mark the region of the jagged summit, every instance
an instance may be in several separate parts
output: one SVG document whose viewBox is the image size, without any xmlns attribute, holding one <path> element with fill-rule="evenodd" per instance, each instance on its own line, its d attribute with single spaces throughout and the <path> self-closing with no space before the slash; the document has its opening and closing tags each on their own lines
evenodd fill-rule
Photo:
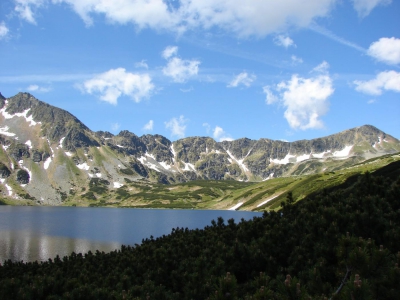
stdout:
<svg viewBox="0 0 400 300">
<path fill-rule="evenodd" d="M 209 137 L 188 137 L 172 142 L 167 138 L 156 134 L 139 136 L 124 129 L 117 135 L 104 131 L 93 132 L 72 114 L 43 102 L 28 93 L 20 93 L 7 99 L 0 95 L 0 178 L 3 195 L 16 198 L 25 198 L 30 197 L 39 203 L 58 204 L 70 197 L 98 197 L 98 193 L 114 189 L 123 189 L 126 182 L 142 180 L 164 183 L 182 182 L 197 179 L 260 181 L 275 177 L 306 174 L 332 170 L 355 164 L 367 158 L 400 151 L 400 141 L 371 125 L 366 125 L 346 130 L 339 133 L 315 139 L 290 142 L 278 141 L 265 138 L 254 140 L 243 138 L 232 141 L 217 142 Z"/>
</svg>

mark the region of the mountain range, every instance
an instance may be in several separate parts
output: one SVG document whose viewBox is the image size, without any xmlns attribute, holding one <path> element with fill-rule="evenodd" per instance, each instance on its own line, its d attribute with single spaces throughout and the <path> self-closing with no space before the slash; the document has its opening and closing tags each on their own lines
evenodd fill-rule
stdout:
<svg viewBox="0 0 400 300">
<path fill-rule="evenodd" d="M 40 205 L 60 205 L 73 198 L 85 197 L 95 199 L 101 194 L 111 191 L 124 191 L 130 182 L 170 184 L 199 180 L 228 180 L 258 182 L 280 177 L 303 175 L 334 171 L 357 164 L 367 159 L 400 151 L 400 141 L 371 125 L 365 125 L 321 138 L 288 142 L 263 138 L 258 140 L 243 138 L 231 141 L 218 142 L 209 137 L 188 137 L 172 142 L 164 136 L 147 134 L 140 137 L 125 130 L 116 135 L 106 131 L 93 132 L 71 113 L 43 102 L 28 93 L 19 93 L 12 97 L 6 98 L 0 94 L 0 192 L 3 196 L 17 200 L 27 200 Z M 128 188 L 131 195 L 135 194 L 134 188 Z"/>
</svg>

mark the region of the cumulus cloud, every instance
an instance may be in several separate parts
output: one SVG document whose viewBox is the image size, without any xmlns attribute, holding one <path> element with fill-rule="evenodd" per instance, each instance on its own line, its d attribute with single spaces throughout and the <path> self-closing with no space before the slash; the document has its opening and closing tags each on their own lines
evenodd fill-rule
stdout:
<svg viewBox="0 0 400 300">
<path fill-rule="evenodd" d="M 162 57 L 165 59 L 168 59 L 173 56 L 177 55 L 178 49 L 178 47 L 176 46 L 167 46 L 162 53 Z"/>
<path fill-rule="evenodd" d="M 165 125 L 166 129 L 170 130 L 172 136 L 175 136 L 179 138 L 183 138 L 185 136 L 186 124 L 188 120 L 183 117 L 185 116 L 182 115 L 178 118 L 173 118 L 169 121 L 164 123 L 166 124 Z"/>
<path fill-rule="evenodd" d="M 264 86 L 263 89 L 263 91 L 266 95 L 266 103 L 268 104 L 272 104 L 278 101 L 280 99 L 271 91 L 271 87 L 269 86 Z"/>
<path fill-rule="evenodd" d="M 383 91 L 387 91 L 400 92 L 400 73 L 392 70 L 393 71 L 388 71 L 380 72 L 374 79 L 367 81 L 356 81 L 352 82 L 356 85 L 356 90 L 363 93 L 371 95 L 382 95 Z"/>
<path fill-rule="evenodd" d="M 18 13 L 19 17 L 32 24 L 36 24 L 35 16 L 34 15 L 36 10 L 43 5 L 46 1 L 47 0 L 15 0 L 15 6 L 14 10 Z"/>
<path fill-rule="evenodd" d="M 388 38 L 384 37 L 375 42 L 371 44 L 367 52 L 370 56 L 380 61 L 388 64 L 395 65 L 400 63 L 400 39 L 394 38 L 396 37 Z"/>
<path fill-rule="evenodd" d="M 209 29 L 213 27 L 218 27 L 241 37 L 256 36 L 264 36 L 274 32 L 282 31 L 290 27 L 307 27 L 312 20 L 328 15 L 331 9 L 338 0 L 308 0 L 306 6 L 302 1 L 286 0 L 271 0 L 267 1 L 253 0 L 248 0 L 244 2 L 240 0 L 221 1 L 205 0 L 177 0 L 172 3 L 166 0 L 120 0 L 116 1 L 102 0 L 52 0 L 51 3 L 66 3 L 79 15 L 88 26 L 93 25 L 93 16 L 99 14 L 104 16 L 110 22 L 122 24 L 132 23 L 140 29 L 147 28 L 158 30 L 169 30 L 180 33 L 190 29 L 199 28 Z M 28 20 L 34 21 L 34 12 L 32 8 L 43 2 L 50 3 L 50 0 L 17 0 L 17 6 L 21 16 Z"/>
<path fill-rule="evenodd" d="M 246 72 L 242 72 L 236 76 L 235 77 L 227 86 L 228 87 L 236 87 L 241 84 L 247 87 L 249 87 L 256 78 L 256 76 L 254 75 L 250 75 Z"/>
<path fill-rule="evenodd" d="M 135 63 L 135 67 L 138 68 L 142 68 L 147 69 L 149 68 L 148 65 L 145 60 L 142 60 L 142 61 Z"/>
<path fill-rule="evenodd" d="M 123 68 L 119 68 L 115 69 L 112 69 L 106 72 L 100 74 L 91 79 L 84 82 L 82 88 L 84 92 L 91 94 L 99 94 L 100 99 L 116 106 L 118 98 L 122 95 L 130 96 L 135 102 L 139 102 L 144 98 L 149 97 L 154 89 L 154 85 L 151 81 L 151 77 L 147 74 L 136 74 L 128 72 Z"/>
<path fill-rule="evenodd" d="M 281 46 L 287 48 L 291 46 L 296 47 L 296 45 L 292 39 L 290 37 L 282 35 L 279 35 L 274 38 L 274 43 L 279 46 Z"/>
<path fill-rule="evenodd" d="M 313 67 L 312 72 L 323 73 L 327 73 L 329 69 L 329 63 L 328 63 L 325 61 L 323 61 L 323 62 L 314 68 Z"/>
<path fill-rule="evenodd" d="M 72 8 L 83 20 L 87 26 L 93 25 L 93 20 L 92 15 L 97 14 L 104 15 L 110 22 L 123 24 L 132 23 L 136 25 L 139 29 L 146 28 L 160 29 L 167 28 L 174 28 L 178 29 L 179 18 L 176 18 L 176 13 L 170 10 L 166 1 L 160 0 L 120 0 L 116 1 L 102 0 L 52 0 L 52 2 L 69 4 Z"/>
<path fill-rule="evenodd" d="M 34 85 L 29 85 L 27 88 L 28 91 L 33 92 L 47 92 L 51 91 L 51 88 L 49 87 L 43 87 L 33 84 Z"/>
<path fill-rule="evenodd" d="M 1 39 L 6 38 L 9 32 L 9 30 L 5 24 L 5 23 L 3 20 L 0 24 L 0 40 L 3 40 Z"/>
<path fill-rule="evenodd" d="M 164 75 L 172 78 L 174 82 L 182 83 L 187 81 L 191 77 L 197 75 L 199 69 L 200 61 L 196 60 L 184 60 L 175 56 L 177 55 L 178 47 L 174 46 L 168 46 L 162 53 L 163 57 L 168 60 L 167 65 L 162 69 Z"/>
<path fill-rule="evenodd" d="M 376 6 L 381 5 L 386 5 L 390 4 L 392 0 L 353 0 L 353 5 L 354 9 L 358 12 L 359 17 L 365 17 L 369 15 L 370 13 Z"/>
<path fill-rule="evenodd" d="M 154 122 L 153 120 L 149 120 L 149 122 L 144 125 L 143 130 L 147 131 L 151 131 L 153 130 Z"/>
<path fill-rule="evenodd" d="M 230 137 L 230 135 L 225 132 L 222 127 L 216 126 L 213 131 L 213 135 L 214 139 L 220 142 L 225 141 L 230 141 L 234 140 Z"/>
<path fill-rule="evenodd" d="M 329 107 L 328 98 L 333 94 L 334 90 L 332 84 L 332 80 L 327 72 L 327 68 L 328 64 L 324 62 L 312 70 L 318 72 L 315 76 L 308 78 L 301 77 L 296 74 L 292 75 L 290 80 L 281 82 L 274 88 L 278 95 L 274 94 L 269 86 L 264 87 L 264 92 L 266 95 L 266 100 L 267 104 L 272 104 L 279 101 L 286 109 L 284 115 L 291 128 L 304 130 L 306 129 L 319 128 L 323 127 L 323 123 L 320 119 L 323 115 L 327 113 Z"/>
<path fill-rule="evenodd" d="M 296 64 L 295 65 L 303 63 L 303 59 L 298 57 L 294 55 L 292 55 L 291 58 L 292 64 Z"/>
</svg>

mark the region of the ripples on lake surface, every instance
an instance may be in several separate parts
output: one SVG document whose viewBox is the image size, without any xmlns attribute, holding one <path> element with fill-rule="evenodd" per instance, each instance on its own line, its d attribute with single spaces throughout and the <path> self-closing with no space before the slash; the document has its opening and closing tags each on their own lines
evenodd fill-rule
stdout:
<svg viewBox="0 0 400 300">
<path fill-rule="evenodd" d="M 91 208 L 69 207 L 36 207 L 0 206 L 0 262 L 9 259 L 16 261 L 22 261 L 46 260 L 57 255 L 61 257 L 71 254 L 72 252 L 81 253 L 98 250 L 108 252 L 120 248 L 121 244 L 129 245 L 140 244 L 142 240 L 152 236 L 157 237 L 171 233 L 172 228 L 180 227 L 192 229 L 201 228 L 211 224 L 211 220 L 216 220 L 220 216 L 226 221 L 232 217 L 237 224 L 242 219 L 249 220 L 256 216 L 261 216 L 261 213 L 233 211 L 197 210 L 136 209 L 122 208 Z"/>
</svg>

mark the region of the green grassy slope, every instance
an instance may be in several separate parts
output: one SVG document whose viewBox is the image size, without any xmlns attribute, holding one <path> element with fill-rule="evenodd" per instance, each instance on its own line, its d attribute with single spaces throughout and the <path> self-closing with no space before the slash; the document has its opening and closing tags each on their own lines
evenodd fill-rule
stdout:
<svg viewBox="0 0 400 300">
<path fill-rule="evenodd" d="M 94 187 L 89 186 L 64 204 L 69 205 L 128 207 L 165 208 L 200 209 L 228 209 L 242 203 L 238 209 L 252 211 L 276 210 L 280 208 L 281 202 L 285 200 L 287 192 L 291 190 L 295 202 L 324 189 L 329 189 L 343 183 L 350 177 L 365 173 L 367 171 L 372 172 L 392 162 L 400 160 L 400 153 L 373 158 L 357 164 L 334 171 L 320 173 L 312 175 L 302 175 L 276 178 L 257 183 L 232 181 L 201 180 L 169 185 L 155 184 L 144 180 L 134 181 L 126 179 L 123 188 L 114 188 L 109 184 L 105 184 Z"/>
</svg>

